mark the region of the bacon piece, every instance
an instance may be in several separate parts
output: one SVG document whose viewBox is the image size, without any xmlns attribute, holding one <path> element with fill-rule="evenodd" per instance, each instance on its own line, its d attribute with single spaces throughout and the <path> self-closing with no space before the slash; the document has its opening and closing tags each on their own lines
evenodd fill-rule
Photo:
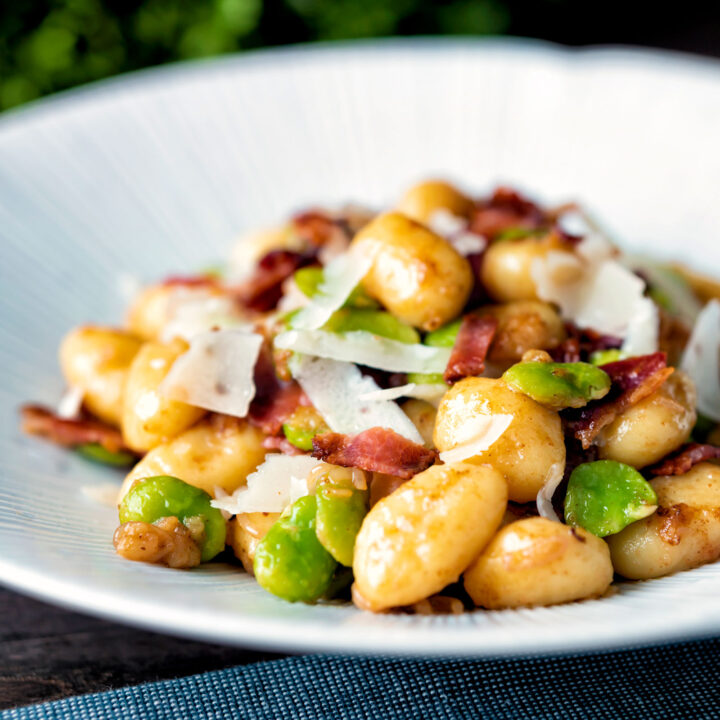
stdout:
<svg viewBox="0 0 720 720">
<path fill-rule="evenodd" d="M 621 348 L 622 340 L 613 336 L 603 335 L 590 328 L 581 329 L 571 323 L 566 323 L 565 327 L 568 337 L 558 347 L 549 351 L 554 360 L 558 362 L 572 362 L 587 361 L 590 355 L 596 351 Z"/>
<path fill-rule="evenodd" d="M 309 405 L 309 401 L 299 385 L 295 381 L 288 383 L 279 383 L 271 394 L 255 398 L 251 404 L 248 416 L 249 421 L 268 435 L 276 435 L 280 433 L 283 424 L 300 405 Z"/>
<path fill-rule="evenodd" d="M 568 337 L 555 348 L 548 351 L 554 361 L 566 363 L 579 362 L 581 359 L 581 345 L 579 337 Z"/>
<path fill-rule="evenodd" d="M 706 460 L 720 459 L 720 447 L 709 444 L 692 443 L 688 443 L 672 454 L 671 454 L 655 465 L 648 469 L 654 475 L 680 475 L 689 471 L 695 465 Z"/>
<path fill-rule="evenodd" d="M 275 250 L 268 253 L 260 260 L 251 277 L 231 291 L 242 304 L 249 309 L 261 312 L 272 310 L 276 306 L 282 295 L 282 283 L 298 269 L 315 262 L 315 253 L 299 253 L 286 250 Z"/>
<path fill-rule="evenodd" d="M 666 357 L 664 353 L 655 353 L 649 355 L 634 357 L 600 366 L 610 376 L 612 383 L 609 393 L 602 399 L 589 403 L 584 407 L 577 409 L 569 409 L 563 412 L 568 428 L 586 450 L 593 443 L 599 432 L 625 410 L 656 391 L 675 369 L 666 366 Z"/>
<path fill-rule="evenodd" d="M 434 463 L 437 457 L 437 453 L 407 439 L 388 428 L 374 427 L 353 436 L 336 433 L 325 433 L 314 438 L 312 456 L 330 463 L 347 467 L 355 467 L 368 471 L 383 473 L 407 479 L 424 470 Z"/>
<path fill-rule="evenodd" d="M 85 419 L 67 419 L 58 417 L 52 410 L 39 405 L 26 405 L 21 408 L 22 428 L 25 433 L 42 437 L 58 445 L 65 447 L 74 447 L 85 444 L 97 443 L 110 452 L 118 452 L 122 450 L 127 450 L 120 432 L 116 429 L 97 420 Z"/>
<path fill-rule="evenodd" d="M 465 377 L 479 375 L 483 372 L 485 365 L 485 359 L 494 336 L 498 325 L 498 320 L 491 316 L 480 316 L 469 314 L 464 317 L 459 330 L 443 377 L 447 383 L 454 383 Z"/>
<path fill-rule="evenodd" d="M 487 300 L 487 293 L 482 282 L 482 268 L 487 248 L 487 245 L 482 251 L 475 253 L 468 254 L 465 259 L 470 263 L 474 278 L 474 285 L 469 299 L 466 308 L 474 308 Z"/>
<path fill-rule="evenodd" d="M 536 229 L 548 223 L 548 216 L 534 203 L 510 188 L 501 187 L 496 189 L 488 201 L 479 203 L 471 220 L 469 230 L 474 233 L 482 235 L 491 240 L 507 229 L 520 227 L 530 229 Z"/>
<path fill-rule="evenodd" d="M 292 225 L 296 234 L 311 245 L 315 247 L 320 247 L 330 241 L 339 226 L 335 220 L 324 212 L 316 210 L 309 210 L 296 214 L 292 219 Z"/>
<path fill-rule="evenodd" d="M 203 287 L 207 286 L 214 287 L 218 285 L 217 278 L 211 274 L 208 273 L 191 276 L 173 275 L 166 278 L 161 284 L 165 286 L 190 287 Z"/>
<path fill-rule="evenodd" d="M 280 433 L 284 422 L 295 410 L 300 405 L 310 405 L 309 400 L 296 381 L 284 382 L 278 379 L 275 371 L 270 344 L 266 341 L 262 345 L 254 371 L 254 381 L 256 388 L 256 394 L 250 406 L 248 416 L 249 422 L 258 427 L 268 435 L 274 436 Z"/>
</svg>

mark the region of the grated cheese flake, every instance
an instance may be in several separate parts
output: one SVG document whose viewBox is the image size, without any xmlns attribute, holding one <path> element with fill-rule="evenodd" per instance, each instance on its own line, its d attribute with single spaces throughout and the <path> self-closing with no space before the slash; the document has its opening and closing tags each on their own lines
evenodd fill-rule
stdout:
<svg viewBox="0 0 720 720">
<path fill-rule="evenodd" d="M 497 441 L 512 423 L 513 415 L 507 414 L 495 414 L 491 415 L 477 414 L 460 428 L 456 434 L 459 444 L 455 447 L 439 454 L 440 460 L 445 463 L 451 463 L 460 462 L 478 455 L 487 450 Z"/>
<path fill-rule="evenodd" d="M 232 495 L 212 500 L 210 505 L 232 515 L 243 513 L 260 512 L 281 512 L 289 505 L 300 497 L 309 494 L 307 479 L 312 470 L 322 463 L 308 455 L 296 455 L 268 454 L 262 464 L 247 477 L 247 486 L 236 490 Z"/>
<path fill-rule="evenodd" d="M 297 364 L 293 373 L 315 408 L 323 418 L 332 431 L 345 434 L 356 434 L 373 427 L 388 428 L 416 443 L 422 444 L 423 440 L 414 424 L 396 403 L 387 399 L 368 400 L 362 398 L 382 392 L 373 379 L 363 375 L 354 363 L 304 356 Z"/>
<path fill-rule="evenodd" d="M 347 252 L 337 256 L 324 268 L 323 280 L 318 289 L 318 293 L 293 319 L 293 328 L 308 330 L 314 330 L 321 327 L 329 320 L 333 313 L 341 308 L 352 292 L 365 276 L 372 265 L 373 257 L 366 252 L 352 249 Z"/>
<path fill-rule="evenodd" d="M 389 339 L 364 331 L 353 331 L 341 334 L 320 330 L 291 330 L 279 334 L 274 341 L 275 347 L 324 358 L 347 362 L 352 362 L 393 372 L 444 373 L 452 349 L 446 348 L 436 348 L 418 344 L 409 344 Z"/>
<path fill-rule="evenodd" d="M 716 422 L 720 422 L 720 302 L 714 299 L 709 302 L 699 314 L 686 347 L 679 367 L 689 374 L 696 387 L 697 393 L 697 408 L 704 415 Z"/>
<path fill-rule="evenodd" d="M 188 351 L 176 359 L 160 387 L 160 393 L 168 398 L 216 412 L 239 417 L 245 417 L 255 393 L 254 369 L 263 340 L 260 335 L 242 330 L 225 329 L 203 333 L 192 337 Z"/>
</svg>

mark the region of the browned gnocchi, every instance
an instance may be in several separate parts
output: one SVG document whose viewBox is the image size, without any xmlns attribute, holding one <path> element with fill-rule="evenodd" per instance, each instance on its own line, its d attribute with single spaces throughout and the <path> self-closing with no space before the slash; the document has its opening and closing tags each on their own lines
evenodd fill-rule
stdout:
<svg viewBox="0 0 720 720">
<path fill-rule="evenodd" d="M 395 206 L 377 212 L 354 206 L 305 210 L 269 230 L 242 236 L 225 271 L 170 278 L 140 291 L 129 308 L 124 329 L 88 325 L 69 332 L 60 346 L 60 365 L 69 389 L 56 410 L 28 405 L 23 427 L 107 466 L 127 467 L 118 489 L 117 553 L 128 559 L 186 569 L 212 560 L 224 550 L 267 591 L 290 602 L 349 601 L 371 612 L 455 612 L 542 606 L 604 597 L 615 574 L 628 579 L 653 578 L 720 560 L 720 380 L 720 303 L 714 282 L 685 271 L 626 257 L 575 204 L 549 209 L 506 187 L 478 198 L 445 181 L 432 179 L 412 185 Z M 569 213 L 585 229 L 568 232 Z"/>
</svg>

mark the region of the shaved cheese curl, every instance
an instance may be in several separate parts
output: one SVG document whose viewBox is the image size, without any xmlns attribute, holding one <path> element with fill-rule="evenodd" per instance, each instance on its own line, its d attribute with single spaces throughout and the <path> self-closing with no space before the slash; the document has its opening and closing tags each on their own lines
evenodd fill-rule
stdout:
<svg viewBox="0 0 720 720">
<path fill-rule="evenodd" d="M 278 334 L 274 341 L 275 347 L 324 358 L 364 365 L 392 372 L 443 373 L 447 365 L 451 351 L 447 348 L 438 348 L 417 344 L 409 344 L 386 338 L 364 331 L 353 331 L 341 334 L 320 330 L 291 330 Z"/>
<path fill-rule="evenodd" d="M 353 435 L 375 427 L 385 427 L 418 444 L 422 444 L 423 440 L 414 424 L 396 403 L 382 397 L 378 400 L 367 400 L 362 397 L 382 391 L 372 378 L 363 375 L 354 364 L 319 358 L 303 357 L 295 371 L 296 378 L 315 408 L 333 432 Z"/>
<path fill-rule="evenodd" d="M 321 462 L 307 455 L 294 456 L 277 454 L 269 454 L 264 461 L 247 479 L 247 487 L 240 488 L 227 497 L 217 498 L 211 502 L 213 507 L 232 514 L 259 512 L 281 512 L 290 504 L 300 497 L 309 493 L 307 479 L 311 471 Z"/>
<path fill-rule="evenodd" d="M 447 385 L 443 383 L 409 383 L 404 385 L 373 391 L 363 393 L 360 397 L 361 400 L 369 401 L 394 400 L 404 397 L 423 400 L 436 404 L 448 389 Z"/>
<path fill-rule="evenodd" d="M 699 314 L 679 366 L 692 378 L 697 390 L 697 406 L 699 411 L 716 422 L 720 422 L 720 302 L 712 299 Z"/>
<path fill-rule="evenodd" d="M 533 260 L 531 271 L 540 299 L 557 304 L 564 319 L 570 321 L 580 328 L 589 328 L 603 335 L 614 336 L 626 340 L 624 352 L 634 355 L 651 354 L 657 350 L 659 329 L 659 315 L 653 302 L 644 296 L 645 282 L 610 256 L 610 251 L 602 242 L 589 239 L 580 244 L 578 254 L 562 251 L 551 251 L 544 257 Z"/>
<path fill-rule="evenodd" d="M 59 418 L 66 419 L 79 419 L 84 399 L 84 390 L 78 386 L 71 386 L 66 390 L 58 403 L 56 414 Z"/>
<path fill-rule="evenodd" d="M 502 435 L 510 425 L 514 415 L 506 414 L 485 415 L 477 414 L 462 427 L 462 433 L 457 435 L 460 444 L 455 447 L 440 453 L 440 460 L 445 463 L 457 463 L 476 456 L 489 449 Z"/>
<path fill-rule="evenodd" d="M 293 327 L 306 330 L 314 330 L 320 328 L 329 320 L 333 313 L 341 308 L 354 289 L 366 275 L 372 265 L 373 257 L 366 252 L 361 253 L 357 250 L 351 250 L 336 257 L 324 268 L 323 281 L 318 288 L 318 292 L 311 302 L 301 309 L 293 319 Z"/>
<path fill-rule="evenodd" d="M 198 334 L 191 341 L 189 350 L 177 359 L 160 386 L 160 392 L 168 398 L 216 412 L 237 417 L 245 417 L 255 393 L 254 370 L 263 340 L 260 335 L 239 330 L 226 329 Z"/>
<path fill-rule="evenodd" d="M 564 477 L 564 466 L 560 463 L 554 463 L 548 470 L 542 487 L 538 493 L 536 500 L 537 509 L 540 516 L 560 523 L 561 521 L 556 512 L 552 503 L 552 499 L 554 494 Z"/>
</svg>

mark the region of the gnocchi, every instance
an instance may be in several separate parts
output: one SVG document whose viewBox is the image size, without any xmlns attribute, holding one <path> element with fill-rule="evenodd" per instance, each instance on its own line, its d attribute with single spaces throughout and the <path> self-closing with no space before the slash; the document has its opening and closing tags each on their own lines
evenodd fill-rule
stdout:
<svg viewBox="0 0 720 720">
<path fill-rule="evenodd" d="M 417 475 L 393 493 L 374 505 L 366 517 L 357 536 L 353 566 L 356 591 L 369 609 L 378 611 L 391 607 L 411 604 L 440 591 L 447 585 L 455 581 L 490 539 L 502 520 L 507 502 L 507 486 L 501 474 L 490 465 L 459 464 L 434 466 Z"/>
<path fill-rule="evenodd" d="M 442 613 L 540 606 L 603 597 L 616 575 L 645 580 L 720 560 L 720 386 L 716 379 L 720 334 L 720 305 L 715 281 L 659 263 L 624 256 L 597 227 L 579 236 L 568 234 L 568 212 L 583 214 L 575 205 L 544 208 L 509 187 L 475 198 L 447 181 L 431 179 L 411 186 L 394 207 L 377 212 L 356 206 L 305 209 L 269 230 L 243 236 L 223 271 L 171 278 L 138 292 L 125 318 L 125 329 L 85 325 L 67 334 L 60 347 L 60 366 L 69 388 L 56 409 L 32 404 L 22 409 L 23 429 L 75 451 L 79 458 L 127 471 L 120 490 L 115 549 L 124 558 L 185 569 L 212 560 L 229 547 L 236 561 L 265 590 L 288 602 L 349 601 L 372 612 Z M 163 383 L 172 365 L 192 360 L 181 395 L 165 396 Z"/>
<path fill-rule="evenodd" d="M 555 467 L 563 468 L 565 461 L 565 441 L 558 413 L 544 407 L 525 395 L 510 389 L 501 379 L 479 378 L 466 378 L 455 385 L 445 394 L 438 409 L 434 433 L 434 444 L 440 452 L 452 450 L 465 442 L 466 430 L 477 416 L 509 415 L 513 418 L 506 431 L 487 449 L 479 452 L 470 458 L 471 462 L 490 463 L 504 475 L 507 481 L 509 500 L 520 503 L 533 501 Z"/>
<path fill-rule="evenodd" d="M 363 228 L 356 236 L 352 243 L 358 252 L 367 253 L 374 260 L 363 282 L 365 289 L 399 319 L 423 330 L 434 330 L 457 316 L 467 301 L 473 286 L 473 276 L 469 263 L 444 239 L 401 213 L 394 212 L 381 215 Z"/>
</svg>

